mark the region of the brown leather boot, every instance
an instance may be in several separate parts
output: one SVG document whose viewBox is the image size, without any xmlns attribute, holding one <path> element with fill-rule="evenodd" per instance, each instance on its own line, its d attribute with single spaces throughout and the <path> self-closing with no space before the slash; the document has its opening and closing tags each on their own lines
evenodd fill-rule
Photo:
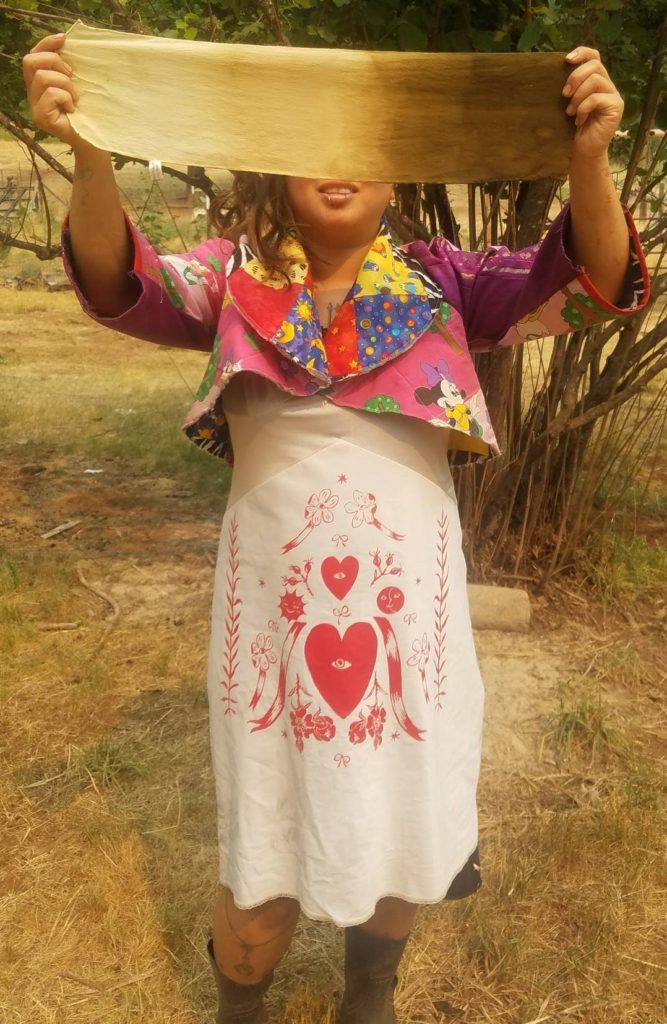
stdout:
<svg viewBox="0 0 667 1024">
<path fill-rule="evenodd" d="M 407 942 L 407 937 L 398 940 L 378 937 L 364 930 L 361 925 L 345 929 L 345 991 L 338 1011 L 337 1024 L 397 1024 L 393 998 L 397 980 L 396 972 Z"/>
<path fill-rule="evenodd" d="M 215 959 L 213 941 L 208 939 L 207 949 L 218 991 L 218 1011 L 215 1024 L 268 1024 L 269 1019 L 263 1000 L 264 995 L 272 983 L 274 971 L 269 972 L 259 983 L 247 985 L 238 983 L 223 975 Z"/>
</svg>

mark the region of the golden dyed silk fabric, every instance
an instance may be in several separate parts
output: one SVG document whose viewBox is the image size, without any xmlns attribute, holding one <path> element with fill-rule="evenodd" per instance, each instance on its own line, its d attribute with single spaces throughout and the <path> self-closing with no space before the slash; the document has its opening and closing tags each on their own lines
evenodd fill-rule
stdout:
<svg viewBox="0 0 667 1024">
<path fill-rule="evenodd" d="M 80 136 L 98 147 L 130 156 L 168 163 L 332 179 L 465 182 L 567 175 L 573 129 L 565 114 L 561 90 L 569 72 L 562 54 L 462 54 L 377 52 L 223 44 L 139 35 L 93 28 L 78 21 L 68 30 L 62 54 L 72 67 L 80 101 L 70 120 Z"/>
</svg>

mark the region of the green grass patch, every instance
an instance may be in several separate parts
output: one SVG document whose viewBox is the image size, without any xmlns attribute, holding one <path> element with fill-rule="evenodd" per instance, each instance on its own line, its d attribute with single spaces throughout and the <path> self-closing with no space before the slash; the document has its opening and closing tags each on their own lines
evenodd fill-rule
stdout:
<svg viewBox="0 0 667 1024">
<path fill-rule="evenodd" d="M 566 759 L 575 755 L 587 759 L 590 765 L 594 764 L 602 751 L 623 754 L 627 751 L 627 742 L 620 731 L 610 724 L 607 718 L 607 712 L 599 692 L 595 697 L 582 699 L 573 707 L 567 707 L 562 697 L 560 710 L 554 718 L 553 735 L 554 745 L 559 756 Z"/>
<path fill-rule="evenodd" d="M 637 592 L 665 586 L 667 579 L 667 549 L 659 543 L 648 540 L 642 536 L 614 532 L 607 535 L 603 541 L 603 547 L 597 567 L 597 576 L 608 596 L 619 598 L 627 596 L 631 591 L 636 598 Z"/>
<path fill-rule="evenodd" d="M 185 411 L 182 399 L 182 389 L 165 389 L 141 402 L 137 408 L 100 411 L 99 429 L 88 439 L 84 451 L 92 463 L 111 460 L 125 464 L 134 474 L 167 476 L 218 506 L 221 498 L 228 492 L 231 472 L 222 461 L 198 449 L 183 435 L 180 424 Z"/>
<path fill-rule="evenodd" d="M 145 774 L 146 766 L 136 752 L 105 736 L 94 746 L 80 754 L 74 763 L 72 774 L 74 779 L 84 782 L 87 776 L 95 786 L 107 786 L 134 779 Z"/>
<path fill-rule="evenodd" d="M 15 783 L 36 798 L 54 808 L 62 808 L 71 802 L 77 795 L 90 789 L 115 788 L 132 783 L 146 774 L 147 768 L 145 761 L 131 744 L 122 742 L 111 736 L 104 736 L 90 748 L 82 750 L 72 746 L 68 747 L 66 761 L 48 764 L 38 763 L 17 769 L 14 773 Z"/>
</svg>

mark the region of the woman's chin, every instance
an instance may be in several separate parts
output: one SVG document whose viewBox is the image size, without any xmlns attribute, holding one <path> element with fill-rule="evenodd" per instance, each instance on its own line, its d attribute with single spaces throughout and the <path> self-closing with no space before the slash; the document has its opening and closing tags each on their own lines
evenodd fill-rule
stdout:
<svg viewBox="0 0 667 1024">
<path fill-rule="evenodd" d="M 377 231 L 377 225 L 369 223 L 368 218 L 360 219 L 358 215 L 350 205 L 345 205 L 337 208 L 329 207 L 323 210 L 317 211 L 318 215 L 313 217 L 307 234 L 314 238 L 318 237 L 323 242 L 330 240 L 350 245 L 362 244 L 370 235 L 374 238 Z"/>
</svg>

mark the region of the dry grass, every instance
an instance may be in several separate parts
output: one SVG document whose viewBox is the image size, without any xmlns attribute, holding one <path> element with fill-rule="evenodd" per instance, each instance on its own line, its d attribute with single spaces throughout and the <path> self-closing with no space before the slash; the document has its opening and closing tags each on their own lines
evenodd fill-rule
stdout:
<svg viewBox="0 0 667 1024">
<path fill-rule="evenodd" d="M 3 701 L 7 769 L 1 784 L 6 823 L 2 847 L 9 855 L 0 910 L 5 940 L 0 950 L 0 1003 L 9 1021 L 83 1024 L 93 1020 L 201 1023 L 214 1018 L 212 984 L 203 952 L 215 883 L 214 807 L 209 766 L 206 703 L 202 689 L 204 629 L 186 646 L 173 630 L 148 636 L 127 626 L 108 641 L 105 682 L 90 688 L 76 670 L 95 651 L 95 624 L 85 632 L 58 639 L 78 656 L 71 669 L 9 683 Z M 398 1002 L 401 1021 L 571 1021 L 601 1024 L 611 1017 L 625 1024 L 659 1024 L 665 983 L 658 952 L 665 937 L 660 812 L 663 781 L 656 763 L 631 737 L 633 723 L 591 696 L 582 677 L 554 702 L 553 716 L 544 722 L 540 762 L 483 771 L 480 795 L 484 887 L 473 900 L 422 909 L 404 964 Z M 335 928 L 303 920 L 271 998 L 277 1019 L 301 1024 L 329 1020 L 331 991 L 340 987 L 341 935 Z"/>
<path fill-rule="evenodd" d="M 215 461 L 190 450 L 178 437 L 178 418 L 202 369 L 202 355 L 165 351 L 102 332 L 81 315 L 72 296 L 0 292 L 3 487 L 0 501 L 0 804 L 4 820 L 0 845 L 0 1020 L 9 1024 L 203 1024 L 214 1019 L 214 990 L 204 947 L 216 885 L 215 817 L 204 684 L 210 569 L 226 480 Z M 550 713 L 534 706 L 528 725 L 517 717 L 515 727 L 530 755 L 484 763 L 479 793 L 483 887 L 473 899 L 421 909 L 404 963 L 398 995 L 399 1021 L 484 1024 L 659 1024 L 665 1019 L 663 805 L 665 734 L 658 690 L 663 656 L 656 622 L 647 620 L 598 636 L 590 625 L 563 622 L 561 631 L 536 633 L 512 646 L 529 654 L 546 640 L 568 666 L 542 688 Z M 270 998 L 276 1022 L 332 1024 L 332 992 L 341 987 L 341 932 L 303 919 Z M 117 602 L 121 614 L 109 632 L 110 605 L 83 585 L 77 570 Z M 76 517 L 79 527 L 49 541 L 40 533 Z M 78 627 L 61 633 L 38 628 L 43 623 L 76 622 Z"/>
</svg>

